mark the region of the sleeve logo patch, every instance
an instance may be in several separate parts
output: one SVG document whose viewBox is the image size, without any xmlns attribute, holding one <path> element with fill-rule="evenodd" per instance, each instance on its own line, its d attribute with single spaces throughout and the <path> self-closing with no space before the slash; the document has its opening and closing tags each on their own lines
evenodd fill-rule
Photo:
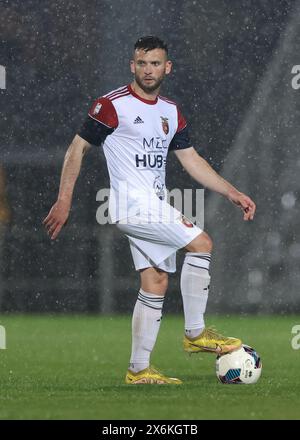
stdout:
<svg viewBox="0 0 300 440">
<path fill-rule="evenodd" d="M 100 103 L 98 103 L 95 108 L 93 114 L 95 115 L 99 114 L 100 110 L 101 110 L 102 104 Z"/>
</svg>

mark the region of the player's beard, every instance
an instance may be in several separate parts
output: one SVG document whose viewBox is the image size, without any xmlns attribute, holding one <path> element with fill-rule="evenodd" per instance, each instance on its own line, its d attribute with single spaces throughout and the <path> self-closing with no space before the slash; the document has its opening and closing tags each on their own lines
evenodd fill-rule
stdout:
<svg viewBox="0 0 300 440">
<path fill-rule="evenodd" d="M 165 76 L 165 74 L 163 74 L 163 75 L 156 79 L 156 81 L 154 78 L 154 82 L 152 85 L 148 85 L 142 82 L 142 80 L 137 76 L 135 76 L 135 80 L 139 87 L 146 93 L 151 93 L 160 88 L 162 82 Z"/>
</svg>

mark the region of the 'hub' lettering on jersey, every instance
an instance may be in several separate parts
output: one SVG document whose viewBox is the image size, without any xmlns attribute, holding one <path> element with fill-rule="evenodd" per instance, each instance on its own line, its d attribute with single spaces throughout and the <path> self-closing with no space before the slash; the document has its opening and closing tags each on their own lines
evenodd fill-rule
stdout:
<svg viewBox="0 0 300 440">
<path fill-rule="evenodd" d="M 146 154 L 140 155 L 136 154 L 136 167 L 138 168 L 142 167 L 145 168 L 156 169 L 160 169 L 164 167 L 166 163 L 166 159 L 163 155 L 159 154 L 158 155 L 150 154 Z"/>
</svg>

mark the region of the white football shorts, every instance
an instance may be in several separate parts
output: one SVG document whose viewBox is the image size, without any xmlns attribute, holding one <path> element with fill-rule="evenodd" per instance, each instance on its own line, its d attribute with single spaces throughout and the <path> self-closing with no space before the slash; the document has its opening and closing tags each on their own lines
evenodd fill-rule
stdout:
<svg viewBox="0 0 300 440">
<path fill-rule="evenodd" d="M 154 214 L 144 213 L 128 219 L 124 222 L 116 223 L 119 230 L 125 234 L 129 239 L 131 251 L 136 271 L 150 267 L 156 267 L 167 272 L 176 272 L 176 251 L 184 247 L 204 231 L 192 223 L 179 211 L 169 205 L 170 212 L 172 212 L 172 221 L 164 220 L 160 217 L 158 222 L 158 217 Z"/>
</svg>

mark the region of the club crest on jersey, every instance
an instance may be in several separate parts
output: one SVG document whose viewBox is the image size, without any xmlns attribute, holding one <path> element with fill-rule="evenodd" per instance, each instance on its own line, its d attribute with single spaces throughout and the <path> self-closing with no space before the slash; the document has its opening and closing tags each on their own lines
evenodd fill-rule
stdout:
<svg viewBox="0 0 300 440">
<path fill-rule="evenodd" d="M 162 117 L 161 116 L 161 121 L 163 130 L 166 135 L 169 133 L 169 129 L 168 118 Z"/>
<path fill-rule="evenodd" d="M 102 105 L 101 103 L 98 103 L 95 108 L 93 114 L 96 115 L 100 112 Z"/>
</svg>

